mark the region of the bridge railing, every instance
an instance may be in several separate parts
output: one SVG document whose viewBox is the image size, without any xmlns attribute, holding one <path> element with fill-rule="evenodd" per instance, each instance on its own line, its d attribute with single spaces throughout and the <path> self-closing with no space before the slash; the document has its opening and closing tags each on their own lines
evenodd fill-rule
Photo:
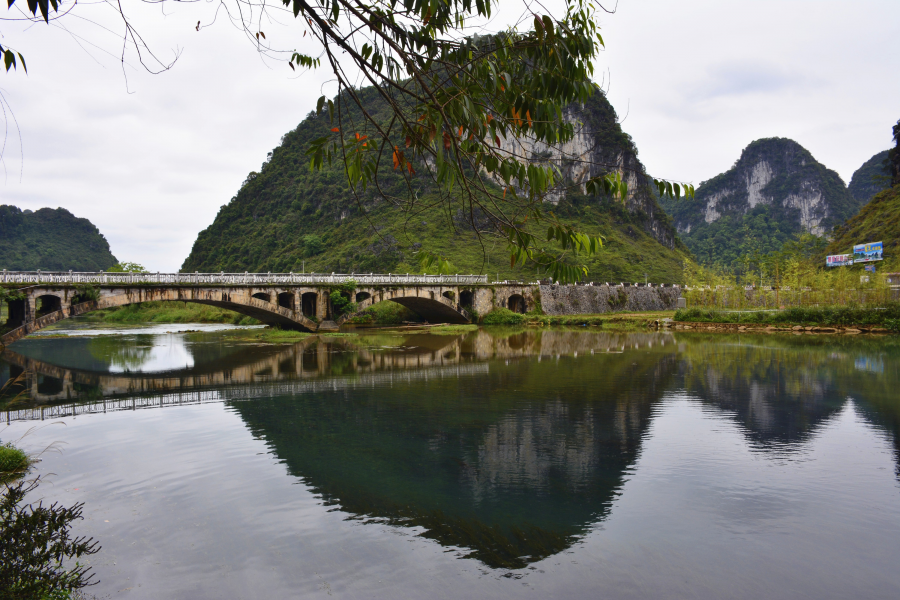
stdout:
<svg viewBox="0 0 900 600">
<path fill-rule="evenodd" d="M 126 285 L 133 284 L 185 285 L 273 285 L 340 284 L 353 280 L 358 285 L 453 285 L 484 284 L 488 283 L 487 275 L 440 275 L 353 273 L 348 274 L 292 273 L 144 273 L 134 273 L 23 271 L 4 271 L 0 275 L 0 282 L 18 284 L 72 284 Z"/>
</svg>

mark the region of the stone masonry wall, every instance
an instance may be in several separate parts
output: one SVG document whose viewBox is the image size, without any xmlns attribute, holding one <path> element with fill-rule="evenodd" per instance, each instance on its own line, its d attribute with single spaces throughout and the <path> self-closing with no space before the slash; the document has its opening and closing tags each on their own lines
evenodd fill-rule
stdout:
<svg viewBox="0 0 900 600">
<path fill-rule="evenodd" d="M 674 286 L 614 285 L 603 284 L 599 285 L 540 285 L 542 311 L 549 315 L 564 315 L 661 310 L 674 310 L 681 292 L 680 287 Z"/>
</svg>

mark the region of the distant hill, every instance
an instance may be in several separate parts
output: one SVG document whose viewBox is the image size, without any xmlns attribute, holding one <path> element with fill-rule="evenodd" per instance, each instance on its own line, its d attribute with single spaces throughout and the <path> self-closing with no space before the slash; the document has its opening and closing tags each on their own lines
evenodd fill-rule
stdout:
<svg viewBox="0 0 900 600">
<path fill-rule="evenodd" d="M 806 149 L 790 139 L 769 138 L 755 141 L 748 145 L 732 168 L 699 186 L 693 200 L 667 200 L 661 203 L 673 219 L 680 236 L 699 262 L 739 270 L 741 261 L 755 251 L 766 253 L 780 249 L 783 243 L 802 231 L 822 235 L 857 212 L 863 203 L 852 196 L 837 173 L 818 163 Z"/>
<path fill-rule="evenodd" d="M 864 204 L 868 202 L 878 193 L 891 187 L 890 182 L 890 170 L 888 163 L 889 150 L 885 150 L 876 154 L 868 160 L 857 170 L 853 174 L 848 189 L 856 201 Z"/>
<path fill-rule="evenodd" d="M 200 234 L 182 267 L 182 271 L 231 272 L 255 271 L 306 272 L 420 272 L 411 255 L 419 246 L 448 257 L 458 272 L 520 278 L 540 276 L 532 266 L 511 268 L 505 242 L 486 237 L 479 240 L 459 210 L 448 212 L 430 185 L 427 165 L 417 163 L 413 186 L 418 199 L 414 213 L 392 205 L 374 185 L 362 193 L 359 204 L 349 190 L 341 161 L 321 171 L 311 172 L 305 151 L 312 140 L 329 134 L 330 120 L 311 113 L 270 153 L 259 172 L 251 172 L 234 198 L 221 208 L 213 223 Z M 579 133 L 567 149 L 581 160 L 567 160 L 551 149 L 531 148 L 533 160 L 556 160 L 567 176 L 597 175 L 595 164 L 621 164 L 638 173 L 629 180 L 629 197 L 625 206 L 611 198 L 556 192 L 546 206 L 565 222 L 575 224 L 587 233 L 606 235 L 606 248 L 588 261 L 589 279 L 601 281 L 643 281 L 645 273 L 652 282 L 680 282 L 685 252 L 668 217 L 652 195 L 632 140 L 619 126 L 615 111 L 601 92 L 584 105 L 570 106 L 565 115 L 579 126 Z M 370 115 L 387 120 L 389 112 L 370 87 L 359 91 Z M 407 193 L 403 179 L 391 172 L 382 172 L 381 189 L 398 195 Z"/>
<path fill-rule="evenodd" d="M 893 259 L 900 256 L 900 184 L 880 192 L 853 217 L 835 231 L 834 240 L 827 246 L 826 254 L 840 254 L 851 253 L 853 245 L 871 242 L 883 241 L 884 246 L 884 255 L 886 259 Z"/>
<path fill-rule="evenodd" d="M 76 217 L 64 208 L 43 208 L 36 211 L 23 210 L 11 205 L 0 205 L 0 269 L 14 270 L 93 271 L 104 271 L 118 262 L 110 251 L 108 242 L 96 227 L 88 219 Z"/>
</svg>

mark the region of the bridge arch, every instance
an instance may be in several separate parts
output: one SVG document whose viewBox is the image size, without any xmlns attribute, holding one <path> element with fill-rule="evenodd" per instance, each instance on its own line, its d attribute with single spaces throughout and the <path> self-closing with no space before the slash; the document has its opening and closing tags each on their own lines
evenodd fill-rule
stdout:
<svg viewBox="0 0 900 600">
<path fill-rule="evenodd" d="M 279 293 L 277 297 L 277 302 L 280 307 L 286 308 L 292 310 L 294 309 L 294 292 L 290 291 Z"/>
<path fill-rule="evenodd" d="M 459 294 L 459 303 L 462 308 L 467 309 L 471 309 L 474 305 L 474 292 L 471 290 L 461 290 Z"/>
<path fill-rule="evenodd" d="M 448 290 L 444 287 L 437 286 L 433 288 L 422 287 L 380 288 L 359 288 L 356 293 L 357 303 L 357 310 L 361 312 L 378 302 L 391 301 L 402 305 L 431 323 L 469 324 L 471 320 L 467 312 L 459 309 L 457 303 L 446 293 L 456 294 L 455 289 Z M 344 315 L 339 322 L 344 321 L 352 315 Z"/>
<path fill-rule="evenodd" d="M 99 300 L 70 304 L 64 303 L 60 294 L 50 290 L 34 290 L 30 302 L 34 312 L 33 319 L 28 319 L 26 315 L 18 315 L 11 303 L 9 324 L 22 323 L 19 327 L 3 335 L 0 340 L 6 346 L 30 334 L 67 318 L 99 310 L 152 301 L 170 301 L 187 302 L 215 306 L 254 318 L 265 324 L 314 332 L 318 327 L 318 323 L 292 308 L 280 306 L 260 297 L 272 298 L 272 295 L 246 288 L 205 288 L 195 289 L 173 288 L 164 289 L 142 288 L 135 289 L 120 288 L 112 290 L 104 290 Z M 23 309 L 29 301 L 22 301 Z M 290 294 L 293 299 L 293 292 L 280 292 Z"/>
<path fill-rule="evenodd" d="M 308 318 L 316 318 L 317 316 L 318 293 L 314 292 L 306 292 L 301 295 L 301 311 L 302 315 Z"/>
<path fill-rule="evenodd" d="M 527 312 L 527 304 L 525 299 L 522 295 L 518 294 L 513 294 L 508 298 L 507 305 L 508 309 L 513 312 L 523 314 Z"/>
<path fill-rule="evenodd" d="M 46 315 L 57 311 L 62 308 L 62 298 L 55 294 L 43 294 L 36 297 L 34 306 L 35 310 L 35 316 L 38 317 Z"/>
</svg>

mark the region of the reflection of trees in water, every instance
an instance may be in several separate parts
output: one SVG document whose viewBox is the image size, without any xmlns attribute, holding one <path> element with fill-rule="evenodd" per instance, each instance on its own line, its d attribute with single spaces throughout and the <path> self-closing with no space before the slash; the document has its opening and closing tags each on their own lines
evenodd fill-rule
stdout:
<svg viewBox="0 0 900 600">
<path fill-rule="evenodd" d="M 900 348 L 900 341 L 895 336 L 871 338 L 827 336 L 739 335 L 689 335 L 679 337 L 686 389 L 706 401 L 733 412 L 753 440 L 768 447 L 773 442 L 793 444 L 803 441 L 822 423 L 840 410 L 848 399 L 853 399 L 861 412 L 871 422 L 887 430 L 893 439 L 900 466 Z"/>
<path fill-rule="evenodd" d="M 92 338 L 88 344 L 88 350 L 93 357 L 109 366 L 127 371 L 139 370 L 150 358 L 154 344 L 154 336 L 146 335 L 138 335 L 133 342 L 124 340 L 117 336 L 98 335 Z"/>
<path fill-rule="evenodd" d="M 232 406 L 256 435 L 267 441 L 292 474 L 303 479 L 327 501 L 358 517 L 423 528 L 423 535 L 450 547 L 464 548 L 466 554 L 494 568 L 519 568 L 569 547 L 596 519 L 602 519 L 622 483 L 623 472 L 634 461 L 652 409 L 678 365 L 674 354 L 654 351 L 630 354 L 612 354 L 588 360 L 524 361 L 493 365 L 484 376 L 424 382 L 347 394 L 340 392 L 237 403 Z"/>
</svg>

